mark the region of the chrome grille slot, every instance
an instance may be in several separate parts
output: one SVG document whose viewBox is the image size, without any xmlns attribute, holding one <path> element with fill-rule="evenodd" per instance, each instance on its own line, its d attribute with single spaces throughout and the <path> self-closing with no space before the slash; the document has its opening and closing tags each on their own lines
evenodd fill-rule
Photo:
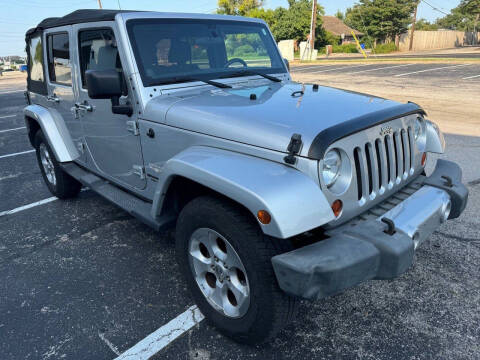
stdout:
<svg viewBox="0 0 480 360">
<path fill-rule="evenodd" d="M 404 172 L 403 166 L 403 150 L 401 144 L 400 132 L 395 132 L 393 136 L 394 140 L 395 147 L 395 151 L 396 157 L 395 155 L 396 167 L 397 171 L 396 172 L 396 182 L 398 183 L 401 181 L 403 172 Z"/>
<path fill-rule="evenodd" d="M 387 157 L 388 179 L 389 187 L 393 183 L 396 176 L 395 171 L 396 173 L 396 169 L 394 161 L 395 161 L 394 156 L 394 149 L 392 137 L 388 134 L 385 138 L 385 148 Z"/>
<path fill-rule="evenodd" d="M 411 152 L 410 145 L 408 138 L 407 131 L 404 130 L 406 129 L 402 129 L 401 134 L 403 153 L 403 162 L 404 170 L 403 177 L 405 180 L 408 176 L 411 166 L 411 161 L 410 156 Z"/>
</svg>

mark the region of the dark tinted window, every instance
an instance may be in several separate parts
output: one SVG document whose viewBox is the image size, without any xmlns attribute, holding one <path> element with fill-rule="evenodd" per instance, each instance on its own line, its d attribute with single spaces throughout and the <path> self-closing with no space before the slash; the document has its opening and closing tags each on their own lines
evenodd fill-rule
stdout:
<svg viewBox="0 0 480 360">
<path fill-rule="evenodd" d="M 48 68 L 49 70 L 49 78 L 51 82 L 54 82 L 67 85 L 71 85 L 71 67 L 69 47 L 69 38 L 67 33 L 60 33 L 60 34 L 47 35 Z"/>
<path fill-rule="evenodd" d="M 83 87 L 85 87 L 85 70 L 106 70 L 115 69 L 120 72 L 122 71 L 117 45 L 113 31 L 110 29 L 96 29 L 94 30 L 87 30 L 79 32 L 79 42 L 80 62 L 82 82 Z"/>
<path fill-rule="evenodd" d="M 43 53 L 41 37 L 37 36 L 38 37 L 33 37 L 30 41 L 30 46 L 29 50 L 30 58 L 29 65 L 30 63 L 30 77 L 32 81 L 39 81 L 44 82 L 43 67 Z"/>
<path fill-rule="evenodd" d="M 172 83 L 194 79 L 212 79 L 224 77 L 237 73 L 241 70 L 246 70 L 264 73 L 282 73 L 286 71 L 283 61 L 279 55 L 276 45 L 266 26 L 260 23 L 251 22 L 208 20 L 162 19 L 139 19 L 127 21 L 128 34 L 133 47 L 137 63 L 145 86 Z"/>
</svg>

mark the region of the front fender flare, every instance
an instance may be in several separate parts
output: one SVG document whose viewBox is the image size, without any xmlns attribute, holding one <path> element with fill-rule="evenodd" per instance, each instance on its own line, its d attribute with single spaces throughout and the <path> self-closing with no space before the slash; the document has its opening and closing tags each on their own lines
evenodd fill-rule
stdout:
<svg viewBox="0 0 480 360">
<path fill-rule="evenodd" d="M 60 114 L 56 111 L 51 111 L 44 107 L 39 105 L 29 105 L 24 110 L 25 119 L 30 118 L 34 119 L 38 123 L 50 146 L 58 162 L 69 162 L 74 160 L 80 156 L 72 140 L 64 122 Z M 29 126 L 28 121 L 26 121 L 27 127 Z"/>
<path fill-rule="evenodd" d="M 266 210 L 271 214 L 272 220 L 267 226 L 259 223 L 265 234 L 280 238 L 287 238 L 304 232 L 320 226 L 334 219 L 333 213 L 329 204 L 318 185 L 313 180 L 303 173 L 291 167 L 268 160 L 215 148 L 199 146 L 194 146 L 185 150 L 169 160 L 162 167 L 154 197 L 152 212 L 154 218 L 159 216 L 170 184 L 175 176 L 182 176 L 213 190 L 245 206 L 256 217 L 258 210 Z"/>
</svg>

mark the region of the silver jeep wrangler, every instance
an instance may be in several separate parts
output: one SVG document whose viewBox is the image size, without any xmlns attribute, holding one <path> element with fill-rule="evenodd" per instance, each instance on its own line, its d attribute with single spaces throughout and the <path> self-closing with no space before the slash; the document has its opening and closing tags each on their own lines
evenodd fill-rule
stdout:
<svg viewBox="0 0 480 360">
<path fill-rule="evenodd" d="M 176 225 L 176 247 L 179 266 L 201 311 L 222 332 L 238 341 L 253 343 L 268 340 L 293 318 L 300 298 L 319 299 L 339 293 L 366 280 L 395 278 L 411 268 L 416 248 L 446 220 L 458 217 L 466 206 L 468 191 L 461 181 L 461 170 L 455 163 L 439 160 L 433 173 L 427 177 L 424 170 L 427 154 L 444 152 L 444 138 L 436 124 L 426 119 L 424 110 L 414 103 L 402 104 L 378 97 L 312 84 L 292 83 L 287 62 L 282 59 L 268 27 L 262 20 L 228 16 L 101 10 L 80 10 L 60 18 L 49 18 L 27 32 L 28 71 L 25 116 L 30 141 L 37 151 L 38 162 L 48 188 L 59 199 L 76 196 L 84 185 L 158 231 Z"/>
</svg>

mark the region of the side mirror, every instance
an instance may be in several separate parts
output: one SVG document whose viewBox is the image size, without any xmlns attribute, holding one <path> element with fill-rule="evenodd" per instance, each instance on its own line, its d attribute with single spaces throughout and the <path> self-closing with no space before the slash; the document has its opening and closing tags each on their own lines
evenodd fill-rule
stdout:
<svg viewBox="0 0 480 360">
<path fill-rule="evenodd" d="M 86 83 L 89 97 L 92 99 L 111 99 L 112 107 L 112 113 L 117 114 L 126 115 L 130 117 L 133 113 L 133 108 L 129 105 L 119 105 L 119 98 L 122 96 L 124 79 L 122 73 L 112 69 L 113 70 L 87 70 L 85 73 Z"/>
<path fill-rule="evenodd" d="M 290 68 L 289 61 L 285 58 L 283 59 L 288 70 L 289 72 L 290 70 Z"/>
</svg>

